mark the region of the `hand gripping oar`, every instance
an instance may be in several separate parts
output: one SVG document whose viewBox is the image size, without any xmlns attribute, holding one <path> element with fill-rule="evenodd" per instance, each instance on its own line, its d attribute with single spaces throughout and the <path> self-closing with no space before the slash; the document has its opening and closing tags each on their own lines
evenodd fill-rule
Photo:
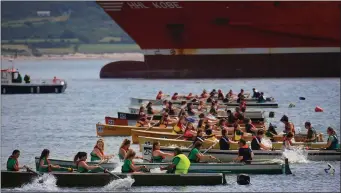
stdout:
<svg viewBox="0 0 341 193">
<path fill-rule="evenodd" d="M 152 128 L 157 124 L 158 124 L 158 122 L 154 124 L 153 125 L 146 129 L 144 130 L 146 131 Z"/>
<path fill-rule="evenodd" d="M 103 169 L 104 173 L 108 173 L 110 175 L 115 177 L 119 179 L 123 179 L 122 178 L 115 174 L 108 171 L 108 169 L 104 169 L 103 167 L 99 166 L 99 168 Z"/>
<path fill-rule="evenodd" d="M 214 147 L 219 141 L 217 139 L 217 141 L 202 153 L 203 154 L 204 154 Z M 217 158 L 212 156 L 212 158 L 216 160 L 220 163 L 222 163 L 222 161 Z"/>
</svg>

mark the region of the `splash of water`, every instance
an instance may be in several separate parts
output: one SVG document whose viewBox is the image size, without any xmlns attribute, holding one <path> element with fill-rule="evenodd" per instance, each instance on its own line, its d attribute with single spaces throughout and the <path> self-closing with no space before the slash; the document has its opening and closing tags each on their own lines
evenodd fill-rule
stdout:
<svg viewBox="0 0 341 193">
<path fill-rule="evenodd" d="M 108 184 L 102 188 L 102 191 L 110 191 L 119 189 L 122 190 L 122 189 L 126 190 L 130 189 L 132 185 L 135 181 L 136 180 L 132 179 L 129 175 L 127 178 L 114 180 L 112 181 Z"/>
<path fill-rule="evenodd" d="M 309 160 L 307 159 L 308 155 L 308 151 L 301 147 L 293 147 L 291 150 L 285 149 L 283 152 L 282 156 L 286 157 L 290 163 L 309 163 Z"/>
<path fill-rule="evenodd" d="M 35 178 L 31 183 L 23 185 L 22 187 L 13 189 L 16 191 L 21 191 L 25 192 L 29 191 L 46 192 L 55 192 L 59 190 L 59 189 L 56 184 L 57 179 L 52 175 L 50 174 L 44 174 L 42 175 L 44 176 Z"/>
<path fill-rule="evenodd" d="M 151 171 L 149 172 L 154 173 L 166 173 L 167 171 L 166 170 L 162 170 L 159 168 L 153 168 L 149 170 Z"/>
<path fill-rule="evenodd" d="M 264 139 L 263 137 L 261 143 L 270 148 L 272 148 L 272 143 L 270 139 L 264 137 Z"/>
</svg>

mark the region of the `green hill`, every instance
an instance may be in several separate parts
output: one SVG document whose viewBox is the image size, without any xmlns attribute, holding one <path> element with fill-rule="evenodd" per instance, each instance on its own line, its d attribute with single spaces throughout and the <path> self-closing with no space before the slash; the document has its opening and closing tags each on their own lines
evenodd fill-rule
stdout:
<svg viewBox="0 0 341 193">
<path fill-rule="evenodd" d="M 64 54 L 70 52 L 101 53 L 106 52 L 106 53 L 122 51 L 139 51 L 138 47 L 130 37 L 105 13 L 101 7 L 94 2 L 84 1 L 74 1 L 44 2 L 38 1 L 34 2 L 20 1 L 5 2 L 1 1 L 1 18 L 2 22 L 1 27 L 2 49 L 4 54 L 10 54 L 17 51 L 20 54 L 28 54 L 24 51 L 19 49 L 21 44 L 23 47 L 31 49 L 33 54 L 38 56 L 41 54 Z M 130 46 L 124 46 L 124 50 L 116 49 L 123 44 L 130 44 Z M 46 15 L 40 14 L 47 11 L 50 13 Z M 65 48 L 65 51 L 59 51 Z M 53 52 L 55 48 L 57 52 Z"/>
</svg>

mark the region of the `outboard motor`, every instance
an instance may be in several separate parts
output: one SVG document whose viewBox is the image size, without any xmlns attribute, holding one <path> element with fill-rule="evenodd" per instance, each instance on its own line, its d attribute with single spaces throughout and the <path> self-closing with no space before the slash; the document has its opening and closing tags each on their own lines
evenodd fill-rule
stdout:
<svg viewBox="0 0 341 193">
<path fill-rule="evenodd" d="M 250 177 L 246 174 L 239 174 L 237 177 L 237 183 L 240 185 L 246 185 L 250 184 Z"/>
</svg>

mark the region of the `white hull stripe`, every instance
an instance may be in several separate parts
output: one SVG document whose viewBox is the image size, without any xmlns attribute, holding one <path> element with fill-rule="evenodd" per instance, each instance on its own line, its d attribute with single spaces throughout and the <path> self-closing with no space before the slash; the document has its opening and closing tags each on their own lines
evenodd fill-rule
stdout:
<svg viewBox="0 0 341 193">
<path fill-rule="evenodd" d="M 340 47 L 295 47 L 289 48 L 291 47 L 288 47 L 284 48 L 230 48 L 208 49 L 147 49 L 143 50 L 144 55 L 223 55 L 244 54 L 277 54 L 310 53 L 336 53 L 340 52 Z"/>
</svg>

